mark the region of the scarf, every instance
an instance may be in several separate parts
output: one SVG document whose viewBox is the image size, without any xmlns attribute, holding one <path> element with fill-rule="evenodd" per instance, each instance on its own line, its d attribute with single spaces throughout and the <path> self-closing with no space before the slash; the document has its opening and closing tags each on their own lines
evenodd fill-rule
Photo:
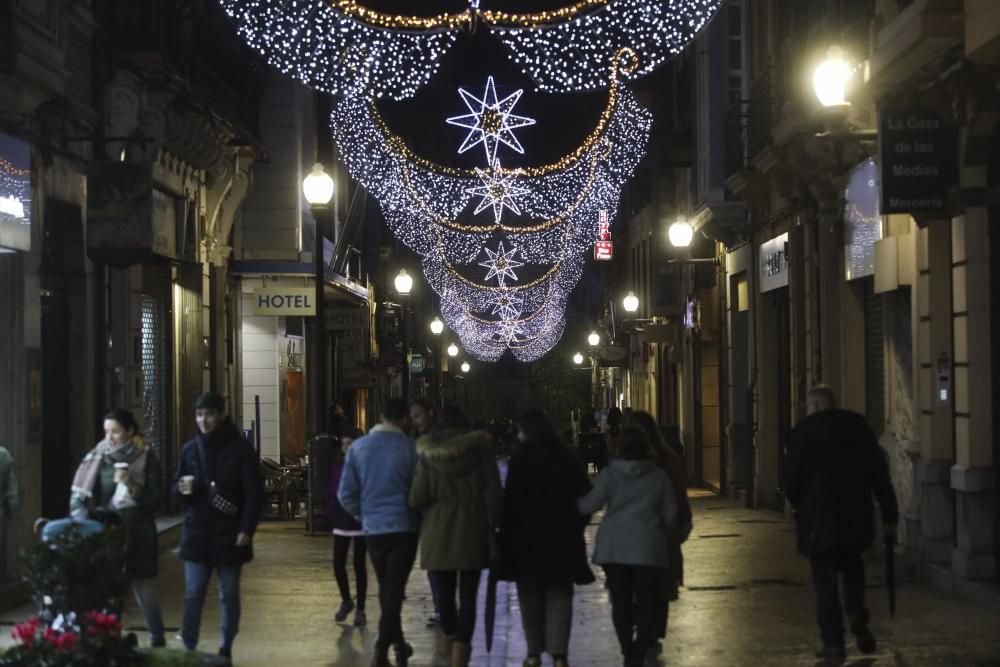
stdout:
<svg viewBox="0 0 1000 667">
<path fill-rule="evenodd" d="M 85 456 L 75 473 L 71 488 L 71 499 L 85 504 L 92 500 L 101 466 L 106 463 L 112 465 L 119 462 L 129 463 L 128 473 L 135 485 L 142 487 L 145 483 L 145 468 L 148 455 L 148 447 L 141 436 L 136 435 L 123 445 L 115 447 L 106 438 Z"/>
</svg>

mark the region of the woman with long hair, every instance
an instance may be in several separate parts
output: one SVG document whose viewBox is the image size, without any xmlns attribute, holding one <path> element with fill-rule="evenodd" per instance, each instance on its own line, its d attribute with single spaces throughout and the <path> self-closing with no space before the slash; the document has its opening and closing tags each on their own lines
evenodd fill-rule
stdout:
<svg viewBox="0 0 1000 667">
<path fill-rule="evenodd" d="M 436 646 L 435 657 L 437 665 L 450 660 L 451 667 L 466 667 L 469 663 L 476 616 L 476 602 L 481 573 L 489 564 L 491 536 L 498 520 L 502 497 L 499 474 L 490 436 L 484 432 L 471 430 L 468 418 L 460 408 L 449 406 L 442 410 L 430 434 L 418 439 L 416 446 L 419 458 L 409 497 L 410 509 L 423 512 L 420 540 L 421 565 L 435 582 L 438 594 L 441 634 Z"/>
<path fill-rule="evenodd" d="M 364 434 L 355 427 L 346 427 L 343 432 L 334 460 L 330 468 L 329 483 L 327 492 L 326 513 L 332 522 L 333 530 L 333 569 L 342 602 L 334 617 L 336 622 L 343 623 L 351 612 L 355 610 L 354 625 L 363 628 L 366 624 L 365 602 L 367 591 L 367 567 L 366 560 L 367 550 L 361 523 L 347 512 L 337 499 L 337 495 L 347 452 L 353 441 Z M 353 562 L 357 591 L 356 598 L 352 599 L 347 569 L 347 561 L 348 553 L 353 544 Z"/>
<path fill-rule="evenodd" d="M 621 649 L 625 667 L 641 667 L 650 648 L 654 645 L 657 592 L 669 562 L 668 536 L 673 527 L 677 509 L 674 492 L 668 476 L 650 458 L 650 445 L 643 431 L 636 427 L 626 427 L 620 435 L 618 456 L 599 474 L 592 490 L 577 501 L 580 514 L 591 514 L 607 506 L 596 537 L 593 561 L 604 568 L 612 602 L 612 619 Z"/>
<path fill-rule="evenodd" d="M 590 584 L 596 580 L 587 562 L 584 534 L 587 519 L 578 513 L 575 501 L 590 490 L 590 483 L 575 454 L 561 441 L 547 415 L 537 410 L 525 413 L 516 421 L 519 445 L 510 459 L 506 483 L 501 541 L 505 576 L 516 583 L 528 653 L 523 667 L 540 667 L 542 652 L 552 655 L 554 667 L 568 667 L 567 655 L 571 628 L 574 584 Z"/>
<path fill-rule="evenodd" d="M 628 425 L 638 427 L 645 433 L 650 444 L 652 457 L 658 467 L 668 475 L 673 486 L 678 512 L 674 528 L 668 536 L 670 555 L 669 565 L 660 590 L 661 598 L 658 602 L 655 623 L 655 633 L 658 641 L 662 642 L 666 636 L 669 614 L 669 603 L 678 599 L 680 586 L 683 585 L 683 556 L 681 546 L 690 534 L 693 526 L 691 509 L 687 493 L 687 481 L 684 463 L 680 455 L 674 448 L 667 444 L 653 416 L 646 412 L 638 411 L 631 414 Z"/>
<path fill-rule="evenodd" d="M 105 436 L 84 458 L 77 469 L 71 486 L 70 513 L 75 519 L 86 519 L 100 510 L 118 515 L 127 533 L 126 570 L 135 597 L 145 618 L 152 647 L 165 646 L 165 633 L 161 610 L 154 584 L 158 571 L 159 549 L 155 513 L 163 497 L 162 469 L 158 458 L 142 437 L 134 415 L 129 410 L 115 409 L 105 415 L 103 425 Z"/>
</svg>

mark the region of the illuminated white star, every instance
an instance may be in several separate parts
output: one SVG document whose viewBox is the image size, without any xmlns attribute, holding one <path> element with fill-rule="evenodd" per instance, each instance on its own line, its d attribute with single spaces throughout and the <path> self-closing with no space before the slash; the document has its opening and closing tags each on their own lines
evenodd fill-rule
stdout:
<svg viewBox="0 0 1000 667">
<path fill-rule="evenodd" d="M 535 124 L 535 120 L 531 118 L 512 114 L 512 110 L 524 90 L 518 90 L 502 100 L 498 100 L 492 75 L 487 80 L 485 92 L 480 100 L 460 87 L 459 92 L 471 113 L 464 115 L 447 118 L 447 123 L 469 129 L 469 133 L 458 150 L 460 154 L 481 143 L 486 151 L 487 163 L 491 165 L 496 163 L 498 144 L 502 143 L 523 155 L 524 149 L 511 130 Z"/>
<path fill-rule="evenodd" d="M 524 333 L 521 323 L 515 320 L 505 320 L 500 323 L 496 335 L 498 340 L 503 342 L 508 345 L 519 342 L 518 336 Z"/>
<path fill-rule="evenodd" d="M 493 251 L 487 247 L 484 247 L 488 259 L 477 264 L 490 270 L 484 280 L 488 281 L 496 277 L 500 287 L 505 287 L 505 282 L 507 278 L 517 281 L 518 279 L 513 269 L 523 266 L 525 263 L 514 260 L 513 257 L 518 251 L 516 247 L 512 247 L 510 251 L 505 251 L 503 242 L 501 242 L 497 251 Z"/>
<path fill-rule="evenodd" d="M 495 218 L 495 223 L 499 225 L 501 220 L 503 209 L 508 208 L 516 215 L 520 215 L 520 211 L 513 198 L 529 193 L 530 190 L 513 185 L 513 181 L 518 171 L 503 175 L 499 161 L 496 161 L 490 170 L 484 170 L 477 167 L 475 171 L 482 182 L 481 186 L 467 188 L 465 193 L 483 197 L 475 211 L 475 215 L 492 206 Z"/>
<path fill-rule="evenodd" d="M 506 290 L 502 290 L 489 300 L 487 304 L 492 307 L 492 314 L 500 316 L 502 320 L 508 320 L 517 319 L 520 315 L 520 310 L 523 300 L 515 294 L 511 293 Z"/>
</svg>

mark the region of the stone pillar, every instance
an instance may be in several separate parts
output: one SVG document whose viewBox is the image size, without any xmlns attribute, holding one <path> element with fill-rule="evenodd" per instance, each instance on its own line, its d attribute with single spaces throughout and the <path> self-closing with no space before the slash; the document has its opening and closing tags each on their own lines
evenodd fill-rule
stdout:
<svg viewBox="0 0 1000 667">
<path fill-rule="evenodd" d="M 952 227 L 954 359 L 954 407 L 955 459 L 950 478 L 957 508 L 956 545 L 951 554 L 952 571 L 956 577 L 971 579 L 993 577 L 995 573 L 993 519 L 993 479 L 992 444 L 993 440 L 990 287 L 990 245 L 987 209 L 975 207 L 954 220 Z"/>
<path fill-rule="evenodd" d="M 952 355 L 951 258 L 951 220 L 935 219 L 918 232 L 917 243 L 918 274 L 916 296 L 918 305 L 917 352 L 916 360 L 920 424 L 920 460 L 916 468 L 921 495 L 920 563 L 950 563 L 954 531 L 953 501 L 950 480 L 953 457 L 953 411 L 951 403 L 939 404 L 936 388 L 938 359 L 944 354 L 949 360 Z"/>
</svg>

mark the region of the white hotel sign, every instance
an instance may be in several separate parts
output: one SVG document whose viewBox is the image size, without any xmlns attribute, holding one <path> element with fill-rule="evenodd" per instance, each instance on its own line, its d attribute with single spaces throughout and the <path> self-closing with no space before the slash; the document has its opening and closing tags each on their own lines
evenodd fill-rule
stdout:
<svg viewBox="0 0 1000 667">
<path fill-rule="evenodd" d="M 316 316 L 316 289 L 309 287 L 273 287 L 259 290 L 254 295 L 254 311 L 256 315 L 281 316 Z"/>
</svg>

